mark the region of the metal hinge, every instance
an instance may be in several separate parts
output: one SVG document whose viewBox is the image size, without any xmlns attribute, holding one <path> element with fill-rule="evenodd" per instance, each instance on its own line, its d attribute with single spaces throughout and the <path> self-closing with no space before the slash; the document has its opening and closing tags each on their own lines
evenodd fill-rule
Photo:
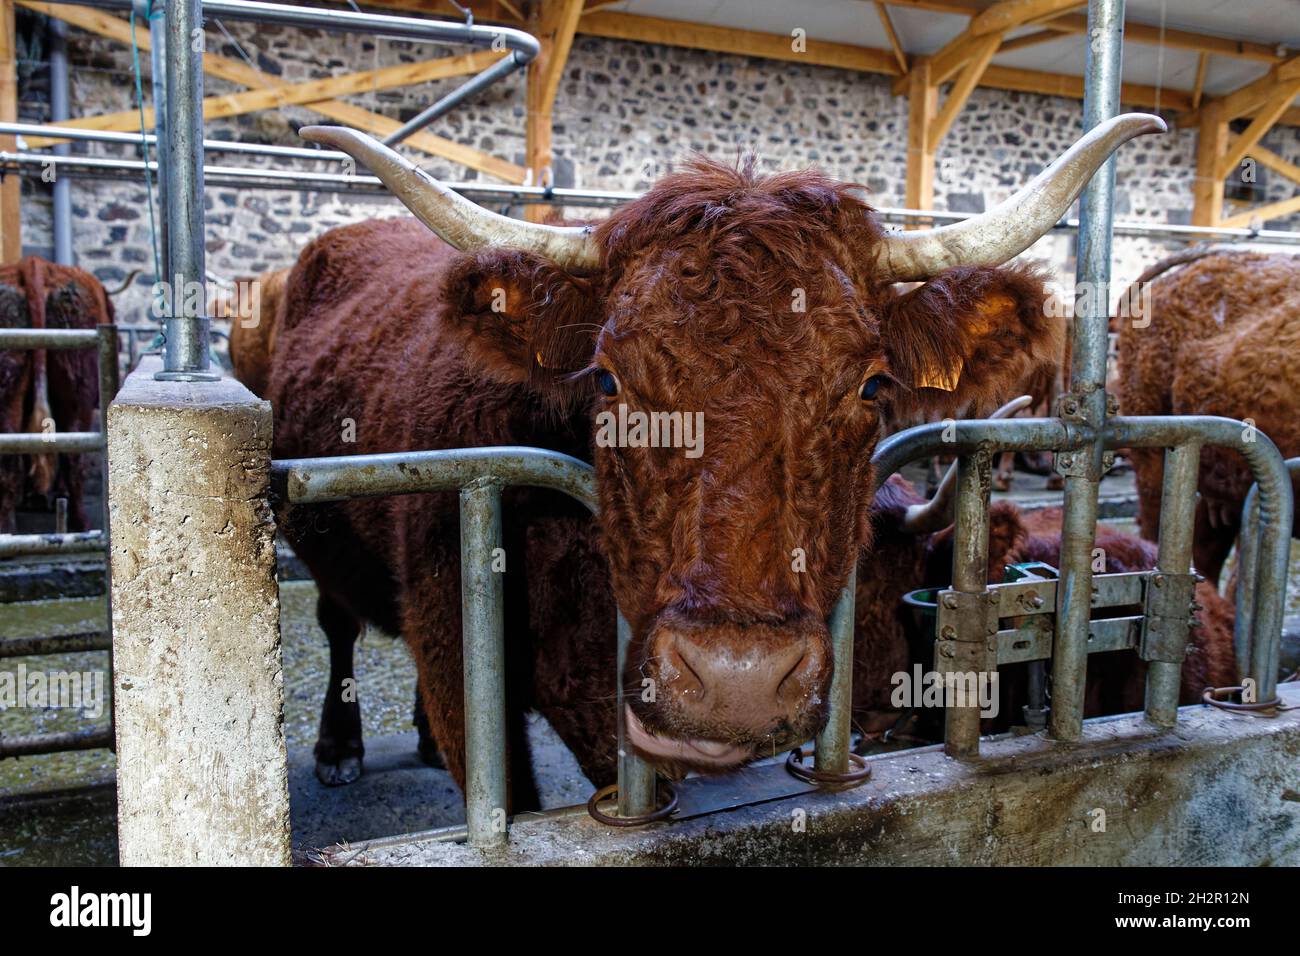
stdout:
<svg viewBox="0 0 1300 956">
<path fill-rule="evenodd" d="M 1147 583 L 1144 607 L 1145 620 L 1139 653 L 1144 660 L 1179 663 L 1185 658 L 1188 633 L 1192 622 L 1195 599 L 1196 575 L 1192 573 L 1176 574 L 1158 571 L 1150 573 Z"/>
</svg>

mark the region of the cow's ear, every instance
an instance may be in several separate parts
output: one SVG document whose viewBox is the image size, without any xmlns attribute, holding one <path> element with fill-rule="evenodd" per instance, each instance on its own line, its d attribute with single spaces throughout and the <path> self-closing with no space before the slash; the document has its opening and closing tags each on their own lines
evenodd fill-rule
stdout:
<svg viewBox="0 0 1300 956">
<path fill-rule="evenodd" d="M 504 248 L 461 255 L 451 266 L 443 285 L 443 327 L 462 342 L 478 371 L 498 381 L 526 383 L 553 396 L 571 389 L 570 377 L 590 364 L 600 323 L 597 298 L 591 280 L 574 277 L 541 257 Z"/>
<path fill-rule="evenodd" d="M 950 414 L 966 406 L 976 415 L 988 413 L 1027 378 L 1061 362 L 1065 320 L 1054 309 L 1042 275 L 1029 267 L 957 267 L 939 274 L 922 285 L 895 298 L 886 308 L 881 328 L 893 375 L 910 388 L 896 390 L 896 402 L 931 415 Z"/>
</svg>

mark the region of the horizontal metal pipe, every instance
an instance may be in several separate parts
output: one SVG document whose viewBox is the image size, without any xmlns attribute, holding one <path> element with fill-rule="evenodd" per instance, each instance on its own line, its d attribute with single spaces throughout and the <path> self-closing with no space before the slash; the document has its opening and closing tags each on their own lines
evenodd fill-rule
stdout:
<svg viewBox="0 0 1300 956">
<path fill-rule="evenodd" d="M 8 328 L 0 330 L 0 349 L 45 350 L 70 350 L 98 347 L 98 334 L 95 330 L 75 329 L 49 329 Z"/>
<path fill-rule="evenodd" d="M 91 553 L 104 550 L 106 545 L 100 530 L 84 532 L 57 534 L 0 534 L 0 560 L 23 556 L 32 556 Z"/>
<path fill-rule="evenodd" d="M 115 735 L 110 727 L 103 727 L 90 730 L 17 736 L 6 736 L 0 739 L 0 759 L 32 755 L 105 748 L 113 748 Z"/>
<path fill-rule="evenodd" d="M 143 135 L 133 132 L 108 131 L 29 123 L 0 122 L 0 134 L 7 135 L 58 138 L 77 141 L 100 142 L 133 146 L 156 145 L 157 137 L 152 133 Z M 340 151 L 301 147 L 291 147 L 223 140 L 204 139 L 204 152 L 222 152 L 269 156 L 284 158 L 341 162 L 349 159 L 348 155 Z"/>
<path fill-rule="evenodd" d="M 337 9 L 292 6 L 243 0 L 204 0 L 201 7 L 204 18 L 218 18 L 260 23 L 292 26 L 438 42 L 465 43 L 488 46 L 499 38 L 506 48 L 524 53 L 530 61 L 540 53 L 540 43 L 527 32 L 511 28 L 477 24 L 470 26 L 462 22 L 387 15 Z M 59 2 L 112 10 L 130 11 L 132 0 L 53 0 Z"/>
<path fill-rule="evenodd" d="M 104 631 L 71 634 L 0 639 L 0 659 L 23 657 L 110 650 L 112 645 L 111 635 Z"/>
<path fill-rule="evenodd" d="M 914 427 L 891 435 L 879 443 L 873 456 L 877 489 L 890 476 L 912 461 L 940 454 L 964 455 L 974 452 L 983 444 L 987 444 L 990 450 L 1009 451 L 1027 451 L 1048 449 L 1071 450 L 1079 447 L 1086 437 L 1084 432 L 1055 418 L 1047 419 L 1017 418 L 1013 419 L 936 422 Z"/>
<path fill-rule="evenodd" d="M 0 455 L 13 454 L 42 454 L 55 452 L 64 454 L 101 452 L 104 447 L 104 436 L 99 432 L 55 432 L 53 433 L 14 433 L 0 434 Z"/>
<path fill-rule="evenodd" d="M 520 485 L 553 489 L 571 496 L 595 512 L 597 507 L 592 466 L 568 455 L 532 447 L 504 446 L 479 448 L 272 461 L 273 489 L 289 503 L 302 504 L 330 502 L 353 498 L 459 490 L 477 480 L 488 480 L 505 485 Z"/>
</svg>

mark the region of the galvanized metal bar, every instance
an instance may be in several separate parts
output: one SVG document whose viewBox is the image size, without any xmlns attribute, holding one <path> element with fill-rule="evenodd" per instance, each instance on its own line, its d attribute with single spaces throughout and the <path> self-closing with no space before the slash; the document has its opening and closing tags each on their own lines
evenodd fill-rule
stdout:
<svg viewBox="0 0 1300 956">
<path fill-rule="evenodd" d="M 352 498 L 456 490 L 476 480 L 491 480 L 503 485 L 523 485 L 548 488 L 565 493 L 595 512 L 598 508 L 592 466 L 562 453 L 524 446 L 497 446 L 492 447 L 386 454 L 279 460 L 272 462 L 272 487 L 290 503 L 304 504 L 346 500 Z"/>
<path fill-rule="evenodd" d="M 1193 534 L 1200 450 L 1199 444 L 1189 443 L 1166 450 L 1164 465 L 1158 548 L 1158 567 L 1162 573 L 1184 575 L 1191 571 Z M 1172 727 L 1176 721 L 1181 679 L 1181 660 L 1150 660 L 1148 666 L 1145 694 L 1145 710 L 1148 720 L 1160 727 Z M 1181 642 L 1185 648 L 1187 638 L 1187 627 L 1183 626 Z M 1160 580 L 1153 580 L 1153 585 L 1158 586 Z"/>
<path fill-rule="evenodd" d="M 160 278 L 172 275 L 169 256 L 170 236 L 167 214 L 170 185 L 166 170 L 167 115 L 166 56 L 167 38 L 164 18 L 155 7 L 154 0 L 134 0 L 137 16 L 146 19 L 151 39 L 151 81 L 154 112 L 154 156 L 158 173 L 155 179 L 158 215 L 157 235 Z M 164 0 L 157 0 L 158 8 L 162 7 Z"/>
<path fill-rule="evenodd" d="M 507 737 L 503 573 L 494 568 L 495 554 L 501 546 L 501 485 L 491 480 L 479 480 L 460 491 L 461 561 L 464 690 L 465 704 L 466 814 L 470 845 L 478 847 L 500 846 L 506 842 L 507 786 Z"/>
<path fill-rule="evenodd" d="M 72 350 L 93 348 L 98 346 L 98 335 L 94 330 L 78 329 L 49 329 L 8 328 L 0 330 L 0 349 L 25 350 L 37 349 L 52 350 Z"/>
<path fill-rule="evenodd" d="M 159 133 L 147 133 L 95 130 L 73 127 L 32 123 L 0 122 L 0 135 L 28 136 L 65 139 L 73 141 L 110 143 L 136 147 L 144 145 L 156 147 L 159 140 Z M 349 158 L 345 152 L 307 147 L 292 147 L 224 140 L 205 139 L 203 142 L 205 153 L 233 153 L 281 158 L 341 162 Z M 161 28 L 161 19 L 153 22 Z M 156 102 L 160 92 L 154 92 Z"/>
<path fill-rule="evenodd" d="M 1074 452 L 1057 456 L 1057 467 L 1065 477 L 1056 637 L 1052 665 L 1052 703 L 1049 715 L 1049 731 L 1056 739 L 1076 740 L 1082 732 L 1087 656 L 1088 623 L 1091 616 L 1091 553 L 1095 538 L 1103 452 L 1102 441 L 1093 439 Z M 1103 292 L 1109 288 L 1115 159 L 1112 155 L 1091 179 L 1081 196 L 1076 306 L 1069 395 L 1063 397 L 1061 415 L 1092 429 L 1101 429 L 1106 417 L 1105 385 L 1109 297 Z M 1088 7 L 1089 42 L 1086 62 L 1083 129 L 1085 133 L 1118 113 L 1121 76 L 1124 0 L 1090 0 Z"/>
<path fill-rule="evenodd" d="M 209 371 L 209 319 L 206 315 L 206 294 L 203 142 L 203 47 L 193 39 L 202 34 L 201 0 L 168 0 L 165 22 L 166 43 L 165 68 L 167 95 L 166 111 L 165 170 L 167 176 L 168 266 L 166 280 L 171 283 L 164 322 L 164 368 L 154 376 L 163 381 L 201 382 L 218 380 L 220 375 Z"/>
<path fill-rule="evenodd" d="M 0 534 L 0 560 L 17 557 L 104 552 L 107 542 L 98 530 L 74 533 L 34 534 Z"/>
<path fill-rule="evenodd" d="M 107 727 L 89 730 L 0 737 L 0 760 L 7 758 L 103 748 L 111 749 L 115 741 L 113 730 Z"/>
<path fill-rule="evenodd" d="M 984 676 L 988 669 L 984 662 L 997 659 L 985 653 L 990 636 L 985 632 L 983 612 L 986 598 L 992 458 L 989 448 L 982 448 L 958 458 L 958 467 L 952 573 L 952 590 L 970 597 L 972 608 L 950 640 L 938 641 L 940 651 L 956 648 L 952 662 L 958 671 L 968 670 Z M 944 749 L 949 756 L 959 757 L 979 755 L 980 709 L 977 702 L 965 701 L 968 706 L 947 706 L 945 710 Z"/>
<path fill-rule="evenodd" d="M 829 712 L 826 724 L 816 739 L 814 767 L 818 771 L 833 773 L 847 773 L 849 769 L 849 756 L 851 732 L 856 596 L 856 542 L 848 577 L 839 595 L 828 624 L 832 651 L 833 671 L 829 697 Z"/>
<path fill-rule="evenodd" d="M 52 123 L 66 121 L 70 116 L 68 89 L 69 85 L 66 41 L 67 25 L 57 18 L 48 18 L 47 25 L 49 44 L 49 74 L 50 116 Z M 72 237 L 72 222 L 70 182 L 57 176 L 57 169 L 52 189 L 53 208 L 52 213 L 54 262 L 65 265 L 75 265 Z M 58 155 L 68 155 L 68 145 L 55 145 L 54 152 Z"/>
<path fill-rule="evenodd" d="M 97 432 L 75 432 L 55 433 L 12 433 L 0 434 L 0 455 L 13 454 L 42 454 L 54 452 L 68 454 L 98 452 L 103 450 L 104 444 L 102 434 Z"/>
<path fill-rule="evenodd" d="M 23 657 L 111 650 L 112 638 L 107 631 L 70 634 L 11 638 L 0 638 L 0 659 Z"/>
<path fill-rule="evenodd" d="M 98 341 L 97 367 L 100 431 L 104 441 L 105 454 L 101 462 L 101 542 L 106 558 L 104 564 L 104 596 L 105 624 L 104 637 L 108 643 L 108 664 L 110 699 L 113 692 L 112 676 L 115 672 L 113 640 L 112 583 L 110 536 L 110 496 L 109 481 L 110 471 L 107 450 L 107 435 L 110 407 L 118 392 L 120 383 L 119 344 L 117 326 L 112 323 L 103 323 L 96 326 Z M 110 727 L 116 743 L 116 707 L 110 709 Z"/>
<path fill-rule="evenodd" d="M 1262 701 L 1275 696 L 1285 604 L 1294 506 L 1288 468 L 1275 444 L 1267 435 L 1238 420 L 1208 416 L 1142 416 L 1111 419 L 1107 426 L 1106 447 L 1169 447 L 1187 441 L 1234 449 L 1245 458 L 1258 485 L 1259 519 L 1259 558 L 1249 644 L 1251 651 L 1249 674 Z"/>
<path fill-rule="evenodd" d="M 518 51 L 513 51 L 510 55 L 500 60 L 431 105 L 382 140 L 385 145 L 395 146 L 432 123 L 478 93 L 514 72 L 525 67 L 531 58 Z"/>
<path fill-rule="evenodd" d="M 1244 503 L 1242 521 L 1239 531 L 1235 570 L 1238 584 L 1236 588 L 1233 642 L 1238 680 L 1249 674 L 1251 639 L 1255 614 L 1256 591 L 1252 584 L 1258 577 L 1259 533 L 1258 485 L 1252 484 Z M 1293 461 L 1300 462 L 1300 458 L 1287 461 L 1288 467 Z"/>
<path fill-rule="evenodd" d="M 617 616 L 617 698 L 618 768 L 617 772 L 618 798 L 617 813 L 623 817 L 642 816 L 656 809 L 657 800 L 656 773 L 651 765 L 636 755 L 626 740 L 625 691 L 623 677 L 626 665 L 626 655 L 631 642 L 630 627 L 620 610 Z"/>
</svg>

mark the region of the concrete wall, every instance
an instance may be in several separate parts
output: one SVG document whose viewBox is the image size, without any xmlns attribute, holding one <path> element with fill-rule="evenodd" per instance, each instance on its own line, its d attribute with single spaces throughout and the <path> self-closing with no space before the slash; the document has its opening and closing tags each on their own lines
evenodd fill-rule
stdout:
<svg viewBox="0 0 1300 956">
<path fill-rule="evenodd" d="M 108 414 L 108 466 L 110 470 L 111 579 L 120 857 L 123 865 L 281 865 L 289 863 L 287 764 L 284 738 L 278 590 L 275 578 L 274 522 L 268 505 L 271 409 L 234 380 L 194 385 L 153 381 L 161 360 L 148 357 L 126 381 Z"/>
<path fill-rule="evenodd" d="M 324 861 L 352 865 L 709 865 L 916 865 L 1300 866 L 1300 709 L 1272 718 L 1250 717 L 1199 706 L 1182 708 L 1174 731 L 1159 734 L 1139 716 L 1087 721 L 1082 742 L 1059 745 L 1037 735 L 983 742 L 981 757 L 958 761 L 933 748 L 872 759 L 873 775 L 865 785 L 842 793 L 817 792 L 634 830 L 614 830 L 582 814 L 514 822 L 507 849 L 487 852 L 452 843 L 386 841 L 372 848 L 360 843 L 325 851 Z M 1279 687 L 1286 704 L 1300 706 L 1300 684 Z M 786 774 L 780 765 L 750 770 L 747 774 Z"/>
<path fill-rule="evenodd" d="M 754 152 L 768 169 L 821 165 L 837 177 L 866 184 L 876 205 L 903 205 L 907 99 L 890 95 L 889 78 L 840 70 L 580 36 L 575 42 L 557 98 L 554 130 L 557 184 L 620 190 L 641 189 L 693 150 L 726 159 Z M 936 180 L 936 208 L 977 212 L 1006 197 L 1077 137 L 1082 107 L 1077 100 L 977 89 L 940 147 Z M 362 197 L 209 188 L 208 268 L 225 277 L 247 276 L 291 263 L 304 244 L 328 227 L 370 216 L 399 214 L 395 202 Z M 270 75 L 295 82 L 454 52 L 398 41 L 228 22 L 232 43 L 213 23 L 208 26 L 208 50 L 238 59 L 245 56 Z M 107 283 L 118 283 L 135 267 L 146 270 L 118 303 L 127 322 L 142 318 L 152 277 L 148 203 L 143 185 L 80 180 L 74 187 L 75 243 L 81 263 Z M 1128 144 L 1120 154 L 1116 214 L 1119 219 L 1188 223 L 1197 136 L 1189 130 Z M 516 75 L 437 123 L 433 132 L 522 163 L 524 156 L 524 82 Z M 132 108 L 134 80 L 129 49 L 71 28 L 72 112 L 97 113 Z M 208 136 L 299 146 L 296 128 L 320 118 L 300 106 L 209 123 Z M 26 38 L 20 112 L 27 120 L 47 119 L 40 17 L 20 10 Z M 355 96 L 350 101 L 398 119 L 408 118 L 459 79 Z M 1117 238 L 1116 282 L 1126 281 L 1181 244 Z M 47 185 L 28 181 L 24 206 L 24 243 L 35 250 L 51 244 Z M 1073 280 L 1072 237 L 1046 239 L 1030 253 L 1048 261 L 1067 284 Z M 1263 140 L 1266 146 L 1300 163 L 1300 127 L 1277 127 Z M 475 179 L 474 172 L 430 158 L 429 170 L 450 180 Z M 1269 201 L 1291 195 L 1294 187 L 1261 169 Z M 233 92 L 239 87 L 208 77 L 209 93 Z M 1131 45 L 1128 57 L 1155 56 L 1155 47 Z M 1300 215 L 1271 225 L 1300 230 Z M 118 148 L 93 146 L 95 155 L 124 155 Z M 219 162 L 246 163 L 247 157 L 219 157 Z M 146 92 L 149 84 L 147 56 L 142 63 Z"/>
</svg>

